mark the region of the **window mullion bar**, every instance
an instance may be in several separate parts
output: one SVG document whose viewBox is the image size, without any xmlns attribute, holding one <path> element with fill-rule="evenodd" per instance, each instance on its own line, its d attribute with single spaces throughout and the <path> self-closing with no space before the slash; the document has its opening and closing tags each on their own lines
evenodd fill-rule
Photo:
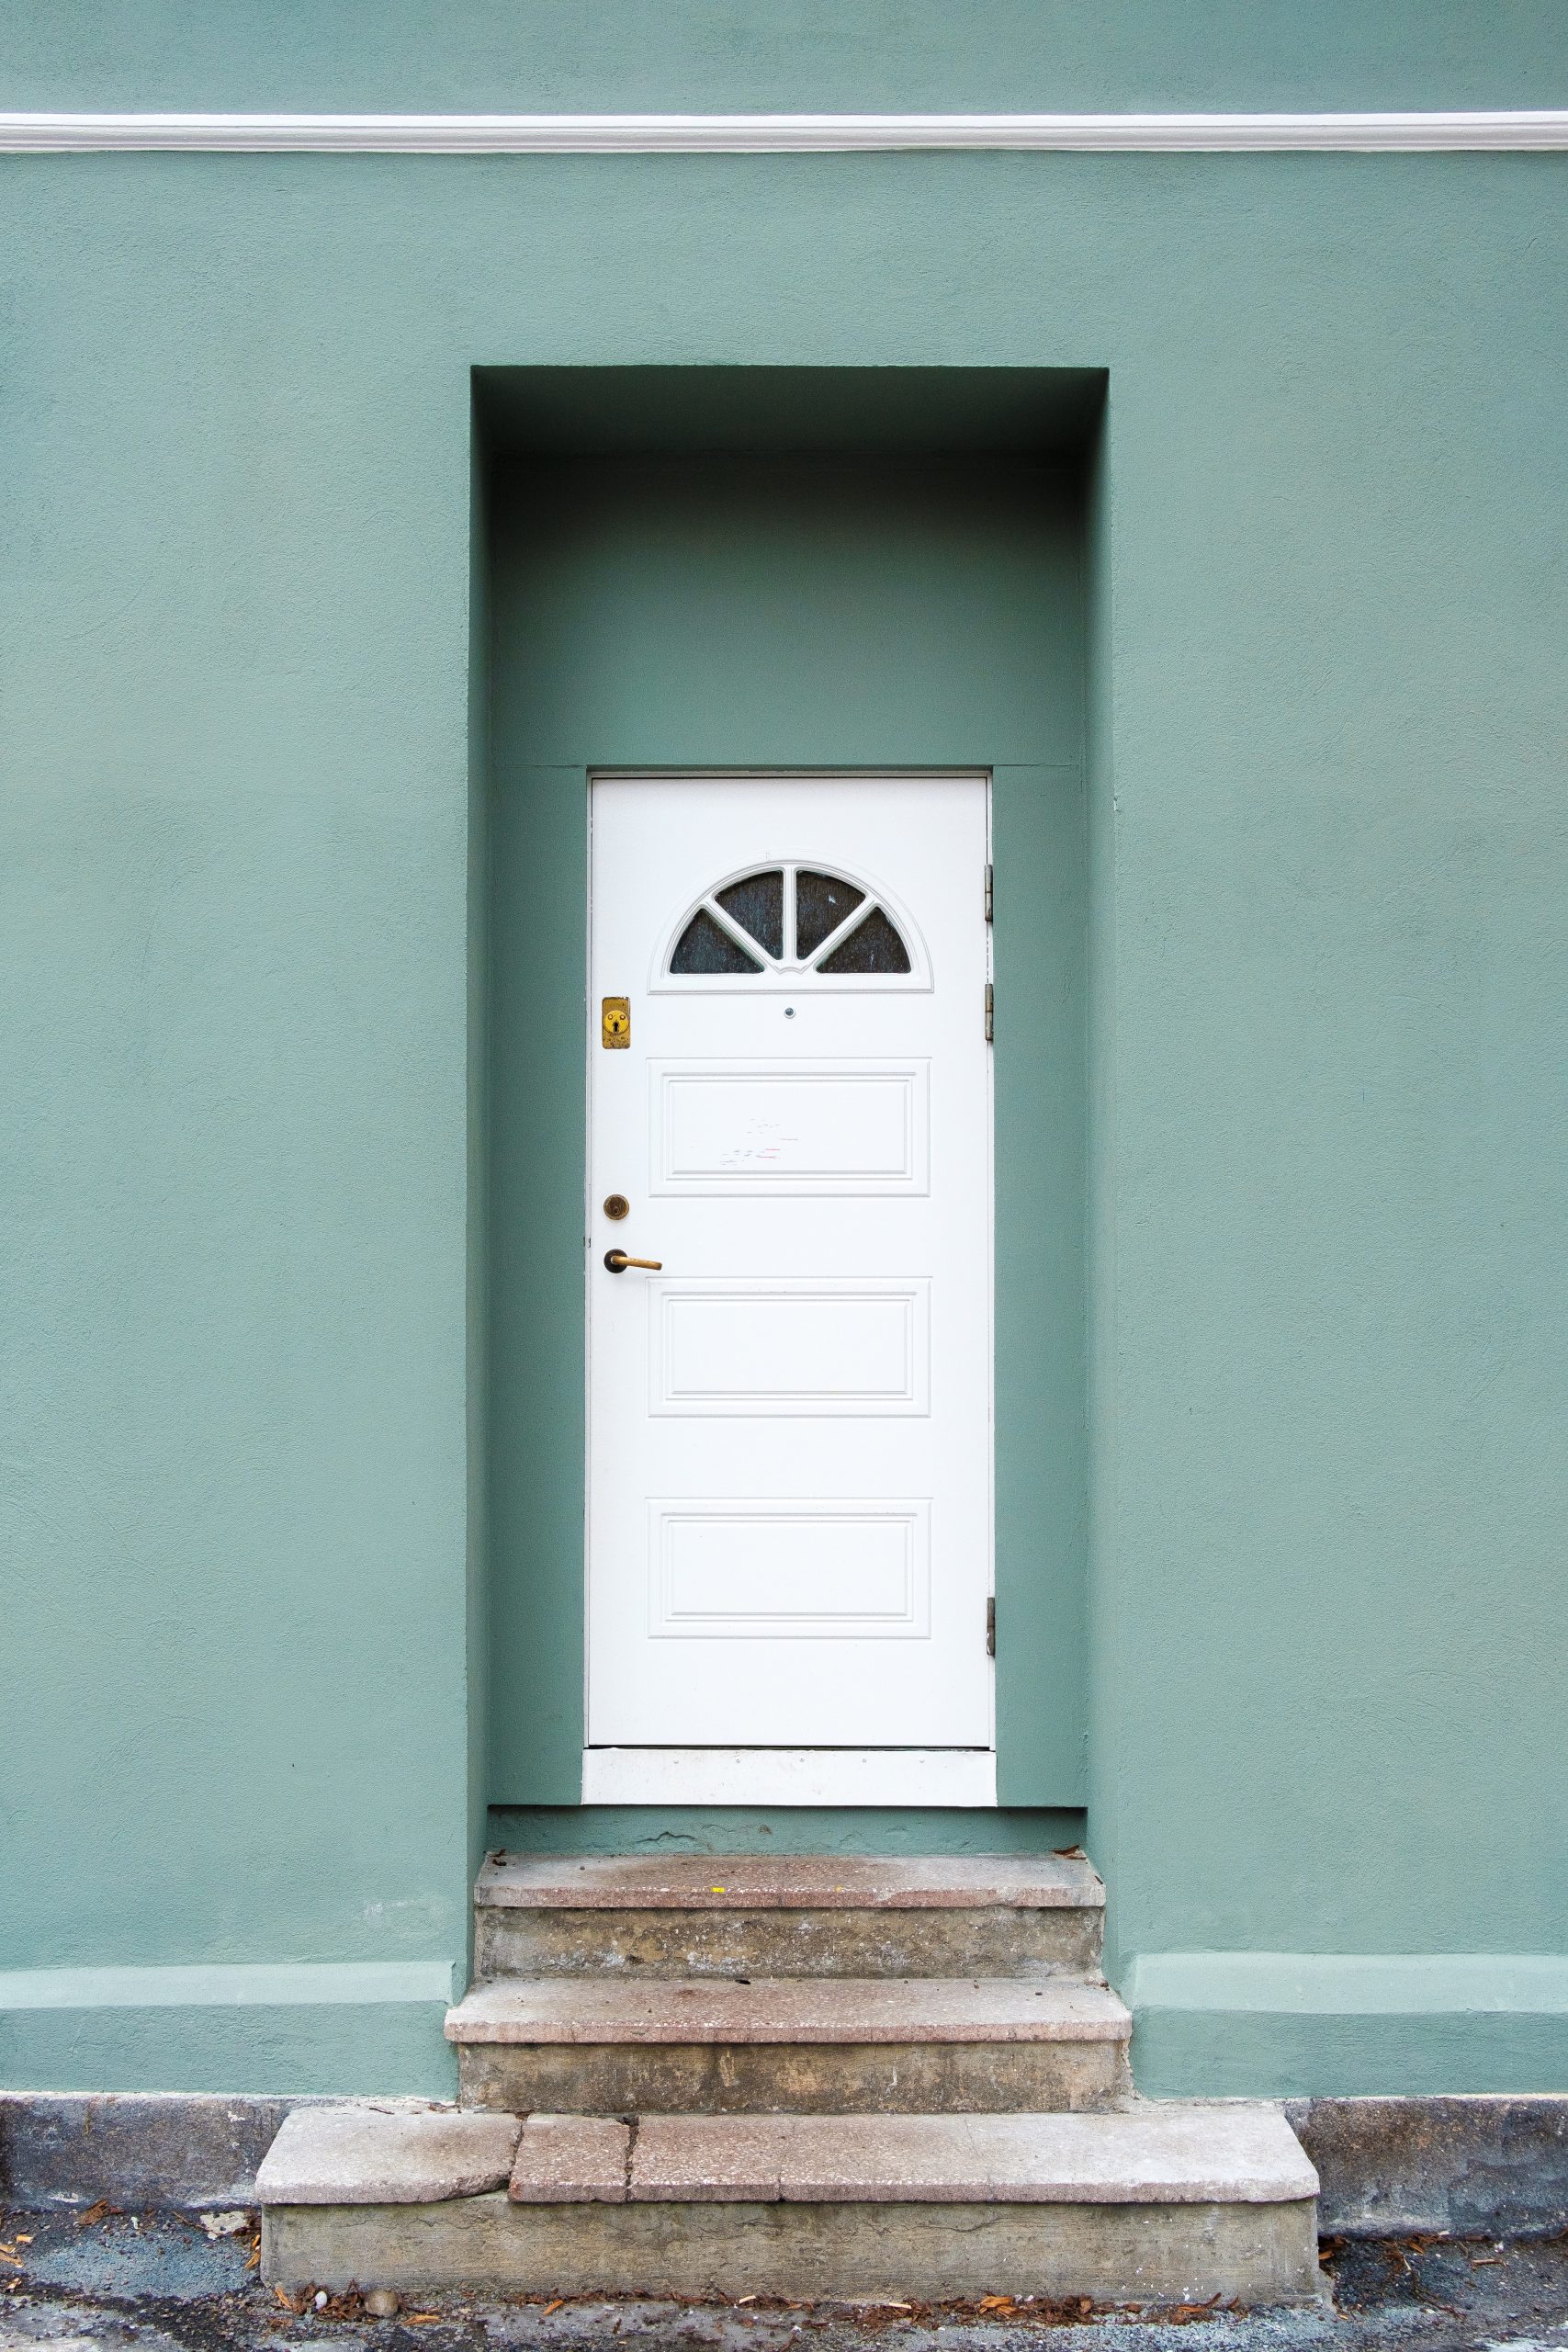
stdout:
<svg viewBox="0 0 1568 2352">
<path fill-rule="evenodd" d="M 786 863 L 783 867 L 783 907 L 782 910 L 783 951 L 781 961 L 785 967 L 794 967 L 797 963 L 795 906 L 795 880 L 797 869 L 795 865 Z"/>
<path fill-rule="evenodd" d="M 830 933 L 820 944 L 807 961 L 805 969 L 817 970 L 822 960 L 833 951 L 859 923 L 876 909 L 878 902 L 869 896 L 861 900 Z"/>
<path fill-rule="evenodd" d="M 767 967 L 773 967 L 775 961 L 760 943 L 730 916 L 713 898 L 703 900 L 703 907 L 737 944 Z"/>
</svg>

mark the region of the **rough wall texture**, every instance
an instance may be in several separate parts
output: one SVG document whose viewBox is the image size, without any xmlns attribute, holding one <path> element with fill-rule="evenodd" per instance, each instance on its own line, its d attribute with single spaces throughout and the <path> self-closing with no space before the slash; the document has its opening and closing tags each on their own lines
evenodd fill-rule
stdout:
<svg viewBox="0 0 1568 2352">
<path fill-rule="evenodd" d="M 18 8 L 7 30 L 7 105 L 23 107 L 525 110 L 829 108 L 971 110 L 1553 106 L 1568 103 L 1568 62 L 1554 0 L 1513 0 L 1506 11 L 1479 17 L 1470 0 L 1395 0 L 1371 10 L 1352 0 L 1321 0 L 1309 15 L 1288 0 L 1190 0 L 1178 11 L 1160 0 L 976 0 L 963 12 L 895 0 L 803 0 L 787 11 L 756 7 L 751 0 L 621 0 L 614 43 L 596 40 L 576 0 L 469 0 L 442 15 L 438 35 L 422 0 L 344 0 L 303 13 L 255 0 L 217 17 L 197 0 L 147 0 L 136 6 L 67 0 L 45 13 Z"/>
<path fill-rule="evenodd" d="M 1403 156 L 436 160 L 134 156 L 5 163 L 5 909 L 4 1543 L 19 1594 L 6 1619 L 4 1967 L 461 1962 L 472 1811 L 466 1705 L 468 371 L 476 362 L 1027 363 L 1109 368 L 1097 702 L 1092 1833 L 1122 1953 L 1562 1951 L 1563 1368 L 1565 733 L 1563 160 Z M 1372 10 L 1211 7 L 1176 40 L 1168 10 L 1005 10 L 837 8 L 785 51 L 752 11 L 646 8 L 607 58 L 572 9 L 463 9 L 427 50 L 408 14 L 299 17 L 168 8 L 31 12 L 8 48 L 6 105 L 1563 104 L 1568 72 L 1555 8 Z M 440 2041 L 420 2072 L 392 2002 L 360 2002 L 347 1976 L 341 2032 L 217 2033 L 220 1984 L 155 2062 L 176 2082 L 265 2089 L 438 2087 Z M 28 2079 L 138 2082 L 145 2059 L 123 1974 L 90 2034 L 28 2029 Z M 1246 2087 L 1323 2089 L 1328 2039 L 1263 2018 Z M 1153 2086 L 1205 2088 L 1235 2021 L 1211 2004 L 1187 2013 Z M 1338 2088 L 1398 2090 L 1436 2044 L 1416 2027 Z M 1530 2063 L 1562 2079 L 1561 2006 Z M 1475 2088 L 1488 2044 L 1445 2022 Z"/>
</svg>

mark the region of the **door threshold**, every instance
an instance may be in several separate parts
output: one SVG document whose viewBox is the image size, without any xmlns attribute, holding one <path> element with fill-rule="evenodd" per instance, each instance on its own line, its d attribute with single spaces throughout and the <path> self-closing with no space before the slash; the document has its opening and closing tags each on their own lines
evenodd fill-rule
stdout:
<svg viewBox="0 0 1568 2352">
<path fill-rule="evenodd" d="M 583 1752 L 582 1801 L 585 1804 L 670 1804 L 996 1807 L 998 1800 L 994 1749 L 841 1749 L 589 1747 Z"/>
</svg>

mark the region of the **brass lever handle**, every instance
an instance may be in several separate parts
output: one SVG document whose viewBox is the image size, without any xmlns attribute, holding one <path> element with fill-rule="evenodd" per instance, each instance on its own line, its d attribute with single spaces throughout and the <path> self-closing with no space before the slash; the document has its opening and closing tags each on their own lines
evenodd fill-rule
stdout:
<svg viewBox="0 0 1568 2352">
<path fill-rule="evenodd" d="M 629 1268 L 637 1268 L 651 1271 L 662 1271 L 662 1261 L 646 1260 L 631 1256 L 618 1249 L 613 1249 L 605 1253 L 604 1262 L 607 1270 L 613 1273 L 620 1274 Z"/>
</svg>

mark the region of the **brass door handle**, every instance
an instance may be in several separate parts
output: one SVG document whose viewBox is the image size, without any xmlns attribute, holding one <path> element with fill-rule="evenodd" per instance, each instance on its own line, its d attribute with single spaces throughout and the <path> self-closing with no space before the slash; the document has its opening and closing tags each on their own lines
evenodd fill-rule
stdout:
<svg viewBox="0 0 1568 2352">
<path fill-rule="evenodd" d="M 649 1271 L 662 1271 L 662 1261 L 646 1260 L 631 1256 L 618 1249 L 613 1249 L 605 1253 L 604 1263 L 608 1271 L 616 1274 L 622 1273 L 628 1268 L 637 1268 Z"/>
</svg>

